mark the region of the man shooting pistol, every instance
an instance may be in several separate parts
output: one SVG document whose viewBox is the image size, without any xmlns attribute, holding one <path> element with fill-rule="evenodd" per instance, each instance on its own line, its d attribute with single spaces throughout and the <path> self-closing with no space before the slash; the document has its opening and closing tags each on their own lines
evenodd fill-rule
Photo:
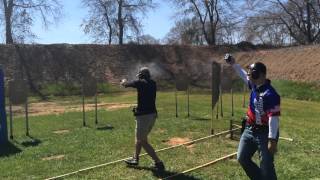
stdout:
<svg viewBox="0 0 320 180">
<path fill-rule="evenodd" d="M 137 74 L 138 80 L 131 81 L 129 82 L 123 79 L 120 84 L 125 87 L 131 87 L 136 88 L 138 93 L 137 100 L 137 107 L 133 109 L 134 116 L 136 117 L 136 126 L 135 139 L 136 137 L 135 146 L 135 153 L 133 157 L 125 161 L 128 165 L 133 166 L 137 166 L 139 162 L 139 156 L 142 146 L 149 156 L 151 156 L 154 161 L 154 168 L 159 171 L 164 171 L 165 168 L 163 162 L 159 158 L 155 152 L 154 148 L 148 143 L 148 135 L 153 127 L 155 123 L 157 116 L 157 112 L 155 103 L 156 99 L 156 90 L 157 92 L 156 82 L 151 79 L 150 70 L 146 67 L 144 67 L 139 70 L 139 73 Z"/>
<path fill-rule="evenodd" d="M 248 72 L 242 69 L 240 65 L 235 63 L 235 59 L 229 54 L 225 54 L 225 61 L 230 64 L 240 77 L 248 86 L 251 91 L 247 113 L 245 127 L 244 131 L 241 136 L 237 154 L 237 158 L 242 167 L 250 179 L 255 180 L 273 180 L 277 179 L 274 164 L 274 155 L 277 149 L 277 144 L 279 136 L 279 127 L 280 105 L 280 97 L 276 91 L 271 85 L 271 81 L 266 78 L 267 69 L 263 63 L 259 62 L 251 64 L 248 68 Z M 260 167 L 255 164 L 252 160 L 252 157 L 258 149 L 260 160 Z"/>
</svg>

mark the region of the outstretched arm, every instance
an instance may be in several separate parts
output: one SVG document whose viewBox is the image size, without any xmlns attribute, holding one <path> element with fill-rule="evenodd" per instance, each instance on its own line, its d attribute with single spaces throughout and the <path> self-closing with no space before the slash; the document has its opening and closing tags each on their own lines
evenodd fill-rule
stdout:
<svg viewBox="0 0 320 180">
<path fill-rule="evenodd" d="M 239 76 L 244 82 L 246 84 L 248 84 L 248 80 L 247 73 L 239 64 L 233 64 L 232 66 L 235 71 L 236 71 Z"/>
<path fill-rule="evenodd" d="M 232 65 L 233 69 L 236 71 L 239 76 L 244 82 L 246 84 L 248 84 L 248 80 L 249 81 L 247 76 L 247 72 L 238 64 L 235 63 L 235 61 L 234 56 L 233 58 L 230 54 L 226 54 L 224 60 L 225 58 L 225 60 L 228 64 Z"/>
<path fill-rule="evenodd" d="M 131 87 L 136 88 L 137 81 L 127 81 L 126 79 L 122 79 L 120 83 L 121 86 L 126 87 L 124 88 Z"/>
</svg>

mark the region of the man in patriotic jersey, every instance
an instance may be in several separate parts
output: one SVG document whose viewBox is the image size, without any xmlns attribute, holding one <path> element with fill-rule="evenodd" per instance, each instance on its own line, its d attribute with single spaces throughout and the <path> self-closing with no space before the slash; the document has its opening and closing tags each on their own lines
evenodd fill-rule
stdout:
<svg viewBox="0 0 320 180">
<path fill-rule="evenodd" d="M 241 136 L 238 151 L 237 158 L 239 162 L 249 178 L 253 180 L 272 180 L 277 179 L 274 164 L 274 155 L 277 150 L 277 144 L 279 136 L 279 127 L 280 105 L 280 97 L 276 91 L 271 85 L 270 80 L 266 78 L 266 72 L 267 74 L 266 66 L 260 62 L 253 63 L 248 68 L 248 72 L 242 69 L 240 65 L 235 63 L 235 59 L 229 54 L 226 54 L 225 59 L 228 64 L 232 65 L 233 69 L 237 72 L 240 77 L 249 87 L 251 91 L 249 105 L 247 112 L 246 125 L 243 133 Z M 260 160 L 260 167 L 252 161 L 252 157 L 258 149 Z"/>
</svg>

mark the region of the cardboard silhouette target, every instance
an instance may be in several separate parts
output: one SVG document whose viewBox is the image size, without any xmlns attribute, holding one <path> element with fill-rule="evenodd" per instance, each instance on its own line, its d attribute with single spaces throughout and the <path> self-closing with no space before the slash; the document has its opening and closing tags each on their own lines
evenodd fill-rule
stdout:
<svg viewBox="0 0 320 180">
<path fill-rule="evenodd" d="M 225 92 L 230 92 L 232 88 L 232 76 L 234 73 L 234 71 L 232 67 L 230 66 L 222 66 L 221 71 L 221 80 L 220 85 L 221 83 L 221 88 L 222 92 L 220 93 Z"/>
<path fill-rule="evenodd" d="M 214 134 L 213 125 L 213 113 L 215 106 L 217 110 L 216 116 L 216 119 L 218 119 L 218 106 L 216 106 L 218 101 L 219 101 L 220 91 L 221 72 L 221 66 L 220 64 L 216 62 L 212 62 L 211 68 L 212 70 L 212 84 L 211 82 L 212 97 L 211 101 L 212 105 L 212 110 L 211 127 L 211 134 Z"/>
<path fill-rule="evenodd" d="M 12 105 L 18 105 L 25 104 L 27 101 L 28 89 L 26 80 L 20 79 L 16 79 L 9 81 L 8 86 L 8 90 L 9 100 Z"/>
<path fill-rule="evenodd" d="M 29 128 L 28 109 L 28 94 L 29 90 L 28 88 L 27 81 L 23 79 L 17 78 L 14 79 L 9 81 L 8 86 L 9 103 L 10 119 L 10 138 L 13 139 L 13 118 L 12 105 L 25 105 L 25 109 L 26 127 L 26 135 L 29 136 Z"/>
<path fill-rule="evenodd" d="M 4 143 L 5 145 L 8 141 L 7 124 L 6 114 L 5 105 L 5 97 L 4 74 L 0 65 L 0 145 L 2 148 Z"/>
<path fill-rule="evenodd" d="M 186 91 L 187 93 L 187 116 L 190 117 L 190 113 L 189 96 L 189 79 L 188 75 L 183 73 L 180 73 L 175 76 L 176 89 L 175 94 L 176 110 L 176 117 L 178 117 L 178 96 L 177 91 Z"/>
<path fill-rule="evenodd" d="M 85 97 L 95 97 L 95 115 L 96 119 L 95 121 L 97 125 L 97 122 L 97 87 L 97 82 L 95 78 L 89 75 L 82 77 L 82 101 L 83 119 L 83 126 L 86 126 L 86 120 L 85 101 Z"/>
<path fill-rule="evenodd" d="M 96 78 L 92 76 L 89 75 L 82 78 L 82 101 L 83 119 L 83 126 L 86 126 L 86 119 L 85 102 L 85 98 L 88 97 L 94 97 L 95 109 L 95 125 L 98 125 L 98 103 L 97 105 L 98 93 L 97 95 L 98 87 L 97 89 L 98 82 Z M 108 125 L 104 128 L 110 129 L 114 128 L 110 125 Z"/>
<path fill-rule="evenodd" d="M 184 91 L 188 90 L 189 84 L 189 79 L 187 75 L 185 74 L 177 74 L 175 78 L 176 86 L 177 91 Z"/>
<path fill-rule="evenodd" d="M 96 78 L 95 78 L 91 76 L 87 76 L 83 78 L 82 83 L 83 95 L 86 97 L 92 97 L 96 95 L 97 89 L 97 82 Z"/>
<path fill-rule="evenodd" d="M 211 86 L 212 92 L 212 109 L 214 109 L 214 108 L 217 103 L 219 99 L 220 91 L 220 80 L 221 66 L 220 64 L 216 62 L 212 62 L 212 88 Z"/>
</svg>

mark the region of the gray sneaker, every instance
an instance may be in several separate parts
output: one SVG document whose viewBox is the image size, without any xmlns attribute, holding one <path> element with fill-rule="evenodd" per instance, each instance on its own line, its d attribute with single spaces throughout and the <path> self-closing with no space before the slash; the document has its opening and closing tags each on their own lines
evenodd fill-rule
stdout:
<svg viewBox="0 0 320 180">
<path fill-rule="evenodd" d="M 129 158 L 131 159 L 124 160 L 127 165 L 132 166 L 137 166 L 139 163 L 139 159 L 138 159 L 134 157 Z"/>
</svg>

